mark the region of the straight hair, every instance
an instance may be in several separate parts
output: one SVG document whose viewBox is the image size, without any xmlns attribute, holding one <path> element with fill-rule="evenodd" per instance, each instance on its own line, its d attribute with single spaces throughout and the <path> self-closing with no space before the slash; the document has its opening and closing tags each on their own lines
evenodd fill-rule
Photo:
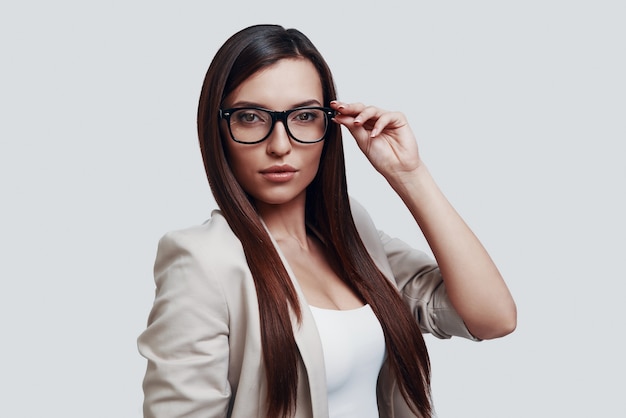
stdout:
<svg viewBox="0 0 626 418">
<path fill-rule="evenodd" d="M 293 332 L 292 315 L 299 324 L 303 318 L 296 291 L 275 247 L 256 210 L 251 198 L 238 183 L 230 167 L 224 142 L 229 140 L 220 129 L 219 109 L 227 96 L 250 76 L 284 59 L 306 59 L 316 67 L 322 84 L 324 107 L 336 98 L 336 90 L 330 69 L 322 56 L 310 40 L 298 30 L 275 25 L 255 25 L 235 33 L 218 50 L 207 71 L 200 95 L 197 122 L 200 147 L 207 176 L 214 197 L 230 227 L 241 242 L 254 281 L 258 299 L 263 356 L 267 382 L 267 418 L 291 417 L 296 409 L 299 356 Z M 398 382 L 401 393 L 410 408 L 417 416 L 430 417 L 432 413 L 430 386 L 430 365 L 427 350 L 419 326 L 394 285 L 378 269 L 361 240 L 353 219 L 348 196 L 341 131 L 337 124 L 331 123 L 325 138 L 318 173 L 307 189 L 305 213 L 306 224 L 318 232 L 339 275 L 358 297 L 371 306 L 383 329 L 389 362 Z"/>
</svg>

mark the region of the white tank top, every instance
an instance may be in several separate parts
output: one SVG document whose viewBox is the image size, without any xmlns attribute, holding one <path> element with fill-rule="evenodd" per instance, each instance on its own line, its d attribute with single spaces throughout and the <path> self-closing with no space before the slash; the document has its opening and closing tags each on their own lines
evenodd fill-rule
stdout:
<svg viewBox="0 0 626 418">
<path fill-rule="evenodd" d="M 385 343 L 383 331 L 377 318 L 368 304 L 352 310 L 333 310 L 311 307 L 321 339 L 325 363 L 330 418 L 378 418 L 376 387 L 378 376 L 385 357 Z"/>
</svg>

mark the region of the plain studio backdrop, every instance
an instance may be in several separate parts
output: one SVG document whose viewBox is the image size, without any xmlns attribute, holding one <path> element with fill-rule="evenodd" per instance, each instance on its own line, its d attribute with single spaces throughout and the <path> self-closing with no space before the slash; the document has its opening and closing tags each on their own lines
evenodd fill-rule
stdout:
<svg viewBox="0 0 626 418">
<path fill-rule="evenodd" d="M 455 338 L 441 341 L 426 335 L 432 361 L 434 401 L 439 417 L 625 417 L 625 294 L 626 66 L 626 7 L 621 1 L 317 1 L 306 2 L 112 1 L 5 1 L 0 7 L 0 180 L 2 199 L 0 225 L 2 280 L 0 299 L 0 417 L 140 418 L 145 363 L 136 350 L 136 339 L 145 326 L 154 293 L 152 271 L 157 241 L 166 231 L 204 222 L 215 207 L 203 170 L 195 128 L 196 107 L 203 76 L 217 48 L 234 32 L 253 23 L 274 23 L 301 29 L 318 46 L 334 71 L 341 101 L 358 101 L 406 113 L 418 138 L 422 155 L 446 195 L 484 243 L 504 275 L 519 306 L 519 326 L 515 333 L 501 340 L 475 343 Z M 369 209 L 378 227 L 428 252 L 425 242 L 407 210 L 346 135 L 345 140 L 350 192 Z"/>
</svg>

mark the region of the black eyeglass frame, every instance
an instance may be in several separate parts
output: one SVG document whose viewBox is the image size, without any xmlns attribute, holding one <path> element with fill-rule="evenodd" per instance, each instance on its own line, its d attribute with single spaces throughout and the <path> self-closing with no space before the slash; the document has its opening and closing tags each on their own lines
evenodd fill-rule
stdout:
<svg viewBox="0 0 626 418">
<path fill-rule="evenodd" d="M 274 111 L 259 107 L 244 107 L 224 109 L 219 109 L 219 117 L 227 122 L 230 136 L 234 142 L 251 145 L 260 143 L 267 139 L 272 134 L 276 121 L 281 121 L 290 138 L 299 143 L 306 144 L 311 144 L 319 142 L 325 139 L 330 124 L 332 119 L 337 113 L 335 110 L 328 107 L 310 106 L 305 106 L 282 111 Z M 236 139 L 233 134 L 230 122 L 230 118 L 235 111 L 247 109 L 263 111 L 267 113 L 271 116 L 271 126 L 266 136 L 259 140 L 252 142 L 245 142 Z M 303 141 L 296 138 L 291 132 L 288 127 L 287 118 L 291 113 L 307 109 L 323 111 L 327 119 L 326 124 L 325 131 L 322 137 L 314 141 Z"/>
</svg>

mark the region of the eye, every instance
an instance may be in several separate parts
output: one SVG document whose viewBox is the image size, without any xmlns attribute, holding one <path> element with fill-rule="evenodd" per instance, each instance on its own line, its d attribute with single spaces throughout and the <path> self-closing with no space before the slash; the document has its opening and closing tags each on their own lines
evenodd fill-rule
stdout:
<svg viewBox="0 0 626 418">
<path fill-rule="evenodd" d="M 249 125 L 265 123 L 269 118 L 265 112 L 254 109 L 241 109 L 236 111 L 233 115 L 236 123 L 247 124 Z"/>
<path fill-rule="evenodd" d="M 319 119 L 322 115 L 320 109 L 302 109 L 297 111 L 292 114 L 292 121 L 298 123 L 305 124 L 312 123 Z"/>
</svg>

